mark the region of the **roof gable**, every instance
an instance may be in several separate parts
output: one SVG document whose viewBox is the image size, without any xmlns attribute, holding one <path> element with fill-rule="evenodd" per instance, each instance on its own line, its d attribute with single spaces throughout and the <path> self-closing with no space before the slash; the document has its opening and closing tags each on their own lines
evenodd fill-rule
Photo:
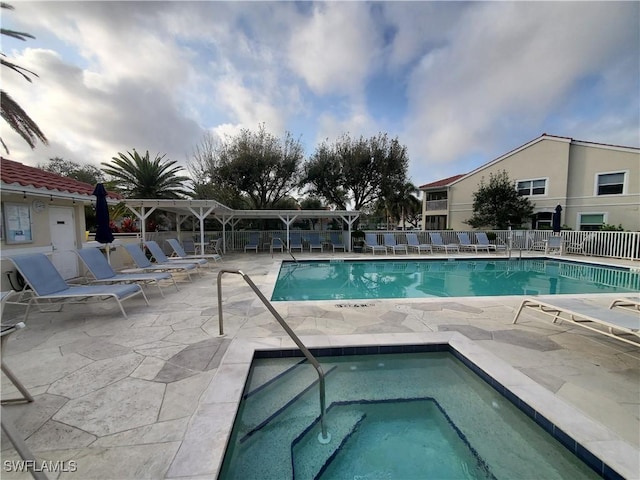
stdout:
<svg viewBox="0 0 640 480">
<path fill-rule="evenodd" d="M 418 188 L 422 190 L 437 187 L 443 187 L 448 185 L 465 176 L 467 174 L 460 174 L 452 176 L 440 180 L 423 185 Z"/>
</svg>

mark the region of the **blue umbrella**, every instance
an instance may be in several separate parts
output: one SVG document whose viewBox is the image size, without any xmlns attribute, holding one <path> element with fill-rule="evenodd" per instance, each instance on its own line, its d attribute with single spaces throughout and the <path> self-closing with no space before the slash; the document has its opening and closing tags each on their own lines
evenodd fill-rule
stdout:
<svg viewBox="0 0 640 480">
<path fill-rule="evenodd" d="M 109 212 L 107 202 L 107 192 L 102 183 L 98 183 L 95 188 L 93 193 L 96 197 L 96 217 L 97 227 L 95 236 L 95 240 L 103 244 L 107 244 L 107 259 L 109 259 L 109 244 L 113 242 L 114 237 L 109 224 L 110 224 Z"/>
<path fill-rule="evenodd" d="M 557 205 L 553 214 L 552 219 L 552 229 L 554 233 L 559 233 L 561 230 L 561 217 L 562 207 L 559 205 Z"/>
</svg>

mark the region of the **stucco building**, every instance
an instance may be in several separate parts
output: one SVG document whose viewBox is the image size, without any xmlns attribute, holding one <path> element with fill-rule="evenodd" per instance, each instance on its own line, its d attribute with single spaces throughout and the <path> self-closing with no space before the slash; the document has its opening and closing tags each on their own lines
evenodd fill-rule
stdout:
<svg viewBox="0 0 640 480">
<path fill-rule="evenodd" d="M 553 211 L 557 205 L 563 206 L 562 223 L 574 230 L 598 230 L 602 224 L 621 225 L 625 230 L 640 231 L 640 148 L 601 144 L 544 134 L 539 137 L 491 161 L 466 174 L 458 175 L 420 186 L 423 192 L 422 223 L 427 230 L 439 230 L 449 228 L 456 230 L 469 230 L 470 226 L 466 222 L 473 214 L 473 195 L 478 189 L 482 179 L 489 180 L 490 175 L 506 171 L 520 194 L 528 197 L 535 206 L 534 214 L 529 225 L 532 229 L 550 228 Z"/>
</svg>

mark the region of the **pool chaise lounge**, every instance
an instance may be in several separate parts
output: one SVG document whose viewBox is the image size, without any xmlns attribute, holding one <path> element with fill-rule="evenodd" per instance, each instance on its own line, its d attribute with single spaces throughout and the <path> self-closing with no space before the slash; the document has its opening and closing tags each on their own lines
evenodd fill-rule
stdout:
<svg viewBox="0 0 640 480">
<path fill-rule="evenodd" d="M 371 250 L 373 255 L 375 255 L 375 252 L 378 251 L 385 252 L 383 253 L 387 254 L 387 249 L 384 245 L 380 245 L 377 240 L 376 234 L 366 233 L 365 236 L 365 240 L 364 247 L 365 251 L 367 250 Z"/>
<path fill-rule="evenodd" d="M 156 241 L 145 241 L 144 243 L 147 248 L 156 262 L 160 264 L 194 264 L 198 268 L 204 266 L 209 267 L 209 264 L 206 258 L 197 258 L 185 259 L 174 257 L 168 258 Z"/>
<path fill-rule="evenodd" d="M 459 242 L 459 246 L 460 250 L 466 250 L 475 252 L 477 254 L 479 250 L 485 250 L 488 254 L 491 248 L 487 245 L 477 244 L 473 244 L 470 239 L 469 234 L 462 232 L 457 234 Z"/>
<path fill-rule="evenodd" d="M 614 299 L 610 305 L 611 310 L 616 307 L 630 311 L 637 315 L 640 311 L 640 297 L 635 297 L 633 298 L 628 297 L 622 298 Z"/>
<path fill-rule="evenodd" d="M 188 254 L 176 238 L 170 238 L 165 240 L 169 244 L 173 251 L 171 258 L 183 260 L 198 260 L 205 259 L 203 260 L 213 259 L 216 263 L 222 260 L 221 254 L 217 253 Z M 213 248 L 217 251 L 217 247 Z"/>
<path fill-rule="evenodd" d="M 407 242 L 407 246 L 408 250 L 412 251 L 416 251 L 418 253 L 422 253 L 423 251 L 433 253 L 432 245 L 428 244 L 421 244 L 419 241 L 416 233 L 407 233 L 406 236 Z"/>
<path fill-rule="evenodd" d="M 460 248 L 458 244 L 452 243 L 445 244 L 440 233 L 438 232 L 429 232 L 429 236 L 430 238 L 433 251 L 440 251 L 444 250 L 447 255 L 450 251 L 455 252 L 460 252 Z"/>
<path fill-rule="evenodd" d="M 394 234 L 384 234 L 383 239 L 384 237 L 384 244 L 387 251 L 391 251 L 395 255 L 397 251 L 404 252 L 406 255 L 408 252 L 406 244 L 398 244 Z"/>
<path fill-rule="evenodd" d="M 553 317 L 553 323 L 563 320 L 590 330 L 625 342 L 640 347 L 640 314 L 631 314 L 621 309 L 609 308 L 585 303 L 579 299 L 560 298 L 550 301 L 546 301 L 535 298 L 525 298 L 521 303 L 514 317 L 513 324 L 517 322 L 524 308 L 537 311 Z M 631 338 L 621 336 L 630 334 Z"/>
<path fill-rule="evenodd" d="M 141 248 L 136 244 L 125 244 L 123 245 L 133 260 L 137 268 L 127 271 L 123 271 L 123 273 L 127 273 L 130 271 L 156 271 L 173 273 L 176 272 L 180 272 L 185 273 L 188 279 L 191 280 L 190 271 L 196 269 L 198 265 L 191 263 L 177 263 L 177 262 L 169 264 L 155 263 L 151 263 Z"/>
<path fill-rule="evenodd" d="M 63 304 L 94 299 L 115 299 L 124 317 L 128 318 L 121 302 L 138 295 L 142 295 L 147 306 L 148 301 L 141 286 L 137 284 L 111 285 L 94 285 L 72 286 L 66 283 L 49 258 L 41 253 L 9 257 L 32 290 L 32 295 L 27 305 L 24 320 L 26 322 L 32 305 L 51 304 L 54 300 L 61 310 Z"/>
<path fill-rule="evenodd" d="M 127 273 L 117 273 L 111 266 L 105 257 L 99 249 L 90 247 L 76 250 L 76 252 L 83 262 L 94 279 L 90 283 L 104 283 L 108 284 L 119 283 L 137 283 L 143 285 L 154 283 L 158 288 L 163 298 L 164 296 L 160 282 L 166 280 L 173 283 L 177 291 L 178 288 L 174 278 L 167 272 L 149 272 Z"/>
</svg>

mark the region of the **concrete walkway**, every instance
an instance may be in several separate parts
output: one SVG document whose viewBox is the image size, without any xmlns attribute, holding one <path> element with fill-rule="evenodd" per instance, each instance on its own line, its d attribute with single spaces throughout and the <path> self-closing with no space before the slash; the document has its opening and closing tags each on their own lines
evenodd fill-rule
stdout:
<svg viewBox="0 0 640 480">
<path fill-rule="evenodd" d="M 179 282 L 179 291 L 166 286 L 164 299 L 155 288 L 148 288 L 149 308 L 140 299 L 123 303 L 129 318 L 124 320 L 114 303 L 69 306 L 59 313 L 32 312 L 26 328 L 10 336 L 3 359 L 36 398 L 33 403 L 2 406 L 26 441 L 27 445 L 39 459 L 66 462 L 57 466 L 67 472 L 47 472 L 48 478 L 111 479 L 215 478 L 216 468 L 197 474 L 184 467 L 186 459 L 212 454 L 198 450 L 197 435 L 216 437 L 215 449 L 224 450 L 227 432 L 212 432 L 190 422 L 207 392 L 224 393 L 226 386 L 216 382 L 216 374 L 232 339 L 282 340 L 286 334 L 238 275 L 225 275 L 223 284 L 225 337 L 218 336 L 217 267 L 242 269 L 269 298 L 281 262 L 288 254 L 228 254 L 223 262 L 190 283 Z M 367 301 L 367 308 L 351 308 L 356 302 L 276 302 L 277 310 L 298 334 L 307 337 L 454 331 L 459 332 L 521 372 L 640 451 L 640 348 L 568 325 L 552 325 L 548 317 L 525 314 L 517 325 L 511 324 L 519 297 L 481 297 Z M 11 471 L 6 462 L 20 459 L 3 433 L 2 440 L 3 479 L 31 478 L 28 473 Z M 20 318 L 23 306 L 7 305 L 2 323 Z M 18 390 L 2 375 L 2 399 L 14 397 Z M 300 258 L 348 258 L 343 254 L 304 254 L 295 254 Z M 612 295 L 589 295 L 587 301 L 607 306 Z M 234 412 L 215 412 L 219 415 L 233 416 Z"/>
</svg>

